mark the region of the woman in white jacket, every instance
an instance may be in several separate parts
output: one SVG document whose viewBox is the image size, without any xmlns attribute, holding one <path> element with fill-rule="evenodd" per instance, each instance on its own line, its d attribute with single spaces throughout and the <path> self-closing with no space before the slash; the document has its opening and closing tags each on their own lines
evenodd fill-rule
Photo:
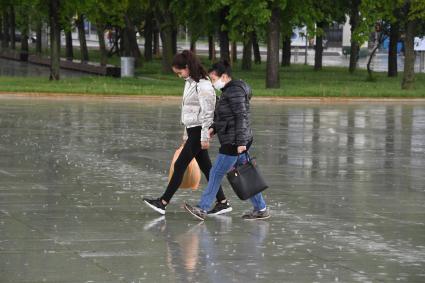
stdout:
<svg viewBox="0 0 425 283">
<path fill-rule="evenodd" d="M 210 158 L 207 150 L 209 147 L 209 136 L 208 131 L 213 122 L 216 98 L 215 92 L 205 70 L 198 59 L 192 52 L 186 50 L 175 56 L 172 63 L 172 69 L 179 77 L 184 79 L 185 83 L 182 104 L 181 122 L 185 127 L 183 138 L 184 142 L 184 146 L 179 156 L 174 165 L 174 172 L 171 178 L 164 194 L 159 198 L 144 198 L 144 202 L 150 207 L 161 214 L 165 214 L 165 210 L 175 192 L 176 192 L 182 181 L 184 173 L 190 162 L 195 158 L 201 170 L 208 180 L 210 170 L 212 166 Z M 216 198 L 217 201 L 215 206 L 209 213 L 214 215 L 230 212 L 232 208 L 226 199 L 223 191 L 220 185 Z"/>
</svg>

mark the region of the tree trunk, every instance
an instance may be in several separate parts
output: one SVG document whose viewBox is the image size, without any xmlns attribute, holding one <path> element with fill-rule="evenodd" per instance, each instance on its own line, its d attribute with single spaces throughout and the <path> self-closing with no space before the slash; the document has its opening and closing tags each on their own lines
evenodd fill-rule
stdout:
<svg viewBox="0 0 425 283">
<path fill-rule="evenodd" d="M 127 53 L 126 51 L 126 56 L 130 56 L 134 57 L 136 62 L 136 66 L 141 66 L 142 64 L 142 59 L 141 61 L 142 56 L 140 50 L 139 50 L 137 41 L 136 32 L 134 25 L 130 20 L 130 18 L 126 14 L 124 18 L 126 26 L 125 27 L 123 36 L 126 40 L 126 44 L 129 44 L 125 47 L 128 48 Z"/>
<path fill-rule="evenodd" d="M 281 66 L 290 66 L 291 60 L 291 37 L 292 36 L 288 35 L 284 37 L 283 36 L 282 47 L 282 59 Z"/>
<path fill-rule="evenodd" d="M 235 41 L 233 41 L 231 47 L 231 54 L 232 64 L 236 63 L 237 61 L 237 42 Z"/>
<path fill-rule="evenodd" d="M 216 58 L 215 44 L 213 35 L 209 35 L 208 38 L 209 54 L 209 60 L 215 60 Z"/>
<path fill-rule="evenodd" d="M 152 47 L 153 33 L 153 15 L 149 14 L 146 19 L 144 30 L 145 43 L 144 48 L 144 55 L 145 61 L 152 61 L 153 57 Z"/>
<path fill-rule="evenodd" d="M 10 37 L 9 34 L 10 33 L 9 26 L 9 13 L 8 15 L 7 9 L 3 9 L 3 14 L 2 18 L 3 22 L 3 31 L 2 44 L 2 48 L 8 48 L 9 46 Z"/>
<path fill-rule="evenodd" d="M 253 51 L 254 55 L 254 60 L 255 64 L 261 64 L 261 55 L 260 53 L 258 41 L 256 32 L 254 31 L 252 34 Z"/>
<path fill-rule="evenodd" d="M 89 56 L 88 51 L 85 34 L 84 21 L 84 17 L 81 13 L 77 18 L 76 23 L 77 27 L 79 36 L 80 47 L 81 53 L 81 60 L 84 64 L 85 63 L 89 61 Z"/>
<path fill-rule="evenodd" d="M 323 53 L 323 35 L 321 34 L 317 35 L 316 35 L 315 54 L 315 61 L 314 70 L 316 70 L 317 71 L 322 69 Z M 318 31 L 323 33 L 323 29 L 325 25 L 325 23 L 324 22 L 320 22 L 318 23 L 317 24 L 317 28 L 321 30 Z"/>
<path fill-rule="evenodd" d="M 356 41 L 352 40 L 351 39 L 350 54 L 349 71 L 350 73 L 354 73 L 357 67 L 357 62 L 358 62 L 360 46 L 359 45 Z"/>
<path fill-rule="evenodd" d="M 165 73 L 171 73 L 172 71 L 171 65 L 174 53 L 173 51 L 174 47 L 174 26 L 173 15 L 169 9 L 165 9 L 163 10 L 158 10 L 156 17 L 158 21 L 158 25 L 160 29 L 160 33 L 162 44 L 162 71 Z"/>
<path fill-rule="evenodd" d="M 397 77 L 398 73 L 397 62 L 397 45 L 399 38 L 399 24 L 400 23 L 396 22 L 392 24 L 391 25 L 389 41 L 388 60 L 388 77 Z"/>
<path fill-rule="evenodd" d="M 169 27 L 164 27 L 161 32 L 161 38 L 163 47 L 162 48 L 162 71 L 165 73 L 171 73 L 171 66 L 173 55 L 173 31 L 171 26 L 167 26 Z"/>
<path fill-rule="evenodd" d="M 251 70 L 252 68 L 252 36 L 250 33 L 245 40 L 244 43 L 243 49 L 242 64 L 241 66 L 242 70 Z"/>
<path fill-rule="evenodd" d="M 228 35 L 227 31 L 221 31 L 219 32 L 220 48 L 220 59 L 222 60 L 226 60 L 229 62 L 230 62 L 229 43 Z"/>
<path fill-rule="evenodd" d="M 36 27 L 36 43 L 35 45 L 36 49 L 35 51 L 37 55 L 41 55 L 42 51 L 42 22 L 40 21 L 41 22 L 37 22 Z"/>
<path fill-rule="evenodd" d="M 99 41 L 100 60 L 101 67 L 102 66 L 106 66 L 107 64 L 107 55 L 105 39 L 104 33 L 105 31 L 105 27 L 101 24 L 96 24 L 96 28 Z"/>
<path fill-rule="evenodd" d="M 272 8 L 272 12 L 270 21 L 268 25 L 267 53 L 267 57 L 266 88 L 280 88 L 279 63 L 279 53 L 280 31 L 280 8 L 276 6 Z"/>
<path fill-rule="evenodd" d="M 195 38 L 191 36 L 190 43 L 190 47 L 191 53 L 192 51 L 195 55 L 196 53 L 196 40 Z"/>
<path fill-rule="evenodd" d="M 173 22 L 172 33 L 172 53 L 173 55 L 177 54 L 177 36 L 178 32 L 175 23 L 174 25 L 174 21 L 171 22 Z"/>
<path fill-rule="evenodd" d="M 368 80 L 370 81 L 374 81 L 373 74 L 371 67 L 371 63 L 374 56 L 377 50 L 378 50 L 384 39 L 384 32 L 380 32 L 378 38 L 376 46 L 373 49 L 369 57 L 367 64 Z"/>
<path fill-rule="evenodd" d="M 414 86 L 414 81 L 415 77 L 414 68 L 415 57 L 414 44 L 414 40 L 417 22 L 412 20 L 408 20 L 406 24 L 405 41 L 405 54 L 404 71 L 402 85 L 402 89 L 412 89 Z"/>
<path fill-rule="evenodd" d="M 16 49 L 16 31 L 15 10 L 13 5 L 11 5 L 10 8 L 10 35 L 11 49 Z"/>
<path fill-rule="evenodd" d="M 50 0 L 49 4 L 50 30 L 50 38 L 51 42 L 50 55 L 51 64 L 50 69 L 50 80 L 59 80 L 60 78 L 60 26 L 59 11 L 60 7 L 59 6 L 60 0 Z"/>
<path fill-rule="evenodd" d="M 69 61 L 73 61 L 74 56 L 73 51 L 73 44 L 72 33 L 71 29 L 65 31 L 66 47 L 66 59 Z"/>
<path fill-rule="evenodd" d="M 21 15 L 22 26 L 21 27 L 21 46 L 20 59 L 23 61 L 28 61 L 28 57 L 29 49 L 28 41 L 29 35 L 28 37 L 29 27 L 29 20 L 28 11 L 23 11 Z"/>
<path fill-rule="evenodd" d="M 314 46 L 314 70 L 317 71 L 321 70 L 322 69 L 323 53 L 323 36 L 319 35 L 321 36 L 316 36 L 316 46 Z"/>
<path fill-rule="evenodd" d="M 351 3 L 350 15 L 351 35 L 350 59 L 349 68 L 349 72 L 352 73 L 356 70 L 358 58 L 359 58 L 359 52 L 360 46 L 358 42 L 354 40 L 354 33 L 360 22 L 360 16 L 359 11 L 360 1 L 362 0 L 352 0 Z"/>
<path fill-rule="evenodd" d="M 222 29 L 221 27 L 226 24 L 226 17 L 228 13 L 228 7 L 225 8 L 223 8 L 220 12 L 220 25 L 219 32 L 220 52 L 220 59 L 222 60 L 226 60 L 230 63 L 229 43 L 228 31 Z"/>
<path fill-rule="evenodd" d="M 160 34 L 161 33 L 157 30 L 154 31 L 153 44 L 153 52 L 155 56 L 159 57 L 160 55 L 159 40 Z"/>
<path fill-rule="evenodd" d="M 129 57 L 131 56 L 131 52 L 129 34 L 126 26 L 121 29 L 121 39 L 120 43 L 121 55 L 125 57 Z"/>
</svg>

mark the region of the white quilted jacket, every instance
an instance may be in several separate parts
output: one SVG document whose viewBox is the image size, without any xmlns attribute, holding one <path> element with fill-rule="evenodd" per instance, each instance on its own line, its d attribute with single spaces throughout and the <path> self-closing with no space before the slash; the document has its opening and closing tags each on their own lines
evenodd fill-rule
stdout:
<svg viewBox="0 0 425 283">
<path fill-rule="evenodd" d="M 185 83 L 182 103 L 181 120 L 182 124 L 187 128 L 202 126 L 201 137 L 201 141 L 208 141 L 208 130 L 213 122 L 216 99 L 215 91 L 210 81 L 206 79 L 201 79 L 198 83 L 189 77 Z M 183 139 L 187 138 L 185 129 Z"/>
</svg>

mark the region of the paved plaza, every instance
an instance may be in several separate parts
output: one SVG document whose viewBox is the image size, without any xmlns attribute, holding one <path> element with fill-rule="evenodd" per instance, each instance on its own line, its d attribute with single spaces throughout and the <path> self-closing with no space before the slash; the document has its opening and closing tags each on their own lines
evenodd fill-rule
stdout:
<svg viewBox="0 0 425 283">
<path fill-rule="evenodd" d="M 425 102 L 383 102 L 314 103 L 256 100 L 252 102 L 252 117 L 255 140 L 250 154 L 255 156 L 270 186 L 264 193 L 272 215 L 268 221 L 247 222 L 241 219 L 242 213 L 250 209 L 250 203 L 237 200 L 226 180 L 223 187 L 234 208 L 227 216 L 209 218 L 203 223 L 195 220 L 182 209 L 185 200 L 195 203 L 202 191 L 178 191 L 163 217 L 142 204 L 142 196 L 159 196 L 166 186 L 170 161 L 181 140 L 179 100 L 119 100 L 19 98 L 13 95 L 0 95 L 0 283 L 41 282 L 215 282 L 425 282 Z M 210 152 L 214 160 L 219 143 L 215 140 Z"/>
</svg>

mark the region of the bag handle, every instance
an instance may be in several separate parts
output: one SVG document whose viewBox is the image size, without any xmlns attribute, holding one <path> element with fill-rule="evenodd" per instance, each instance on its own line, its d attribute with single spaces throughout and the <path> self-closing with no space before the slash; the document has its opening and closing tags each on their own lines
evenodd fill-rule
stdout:
<svg viewBox="0 0 425 283">
<path fill-rule="evenodd" d="M 243 151 L 245 152 L 239 153 L 238 154 L 238 160 L 239 158 L 242 154 L 245 154 L 248 162 L 251 161 L 251 158 L 249 154 L 248 150 Z"/>
</svg>

